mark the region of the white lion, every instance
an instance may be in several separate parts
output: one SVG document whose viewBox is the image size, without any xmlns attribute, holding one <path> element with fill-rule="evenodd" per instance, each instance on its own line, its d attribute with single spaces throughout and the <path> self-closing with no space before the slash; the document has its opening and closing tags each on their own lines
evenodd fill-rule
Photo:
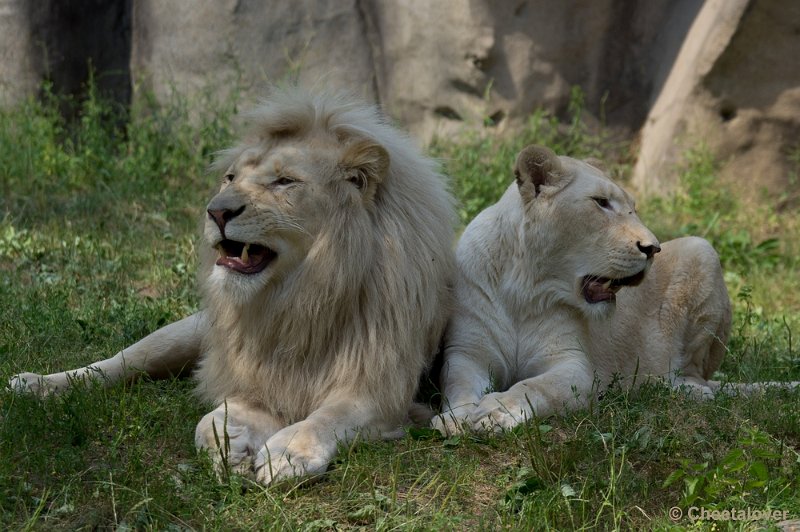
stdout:
<svg viewBox="0 0 800 532">
<path fill-rule="evenodd" d="M 674 386 L 687 387 L 694 395 L 711 396 L 721 385 L 709 379 L 722 361 L 731 323 L 731 307 L 717 254 L 708 242 L 699 238 L 681 238 L 661 245 L 636 215 L 633 198 L 592 165 L 566 157 L 558 157 L 545 147 L 531 146 L 519 153 L 515 167 L 516 180 L 497 203 L 481 213 L 466 229 L 457 247 L 456 307 L 446 333 L 442 382 L 445 411 L 433 420 L 434 426 L 447 435 L 467 429 L 494 430 L 509 428 L 531 417 L 579 408 L 614 381 L 631 387 L 651 377 L 664 378 Z M 746 391 L 760 385 L 739 385 L 736 389 Z"/>
<path fill-rule="evenodd" d="M 176 372 L 198 360 L 198 393 L 217 407 L 200 421 L 195 432 L 198 449 L 209 449 L 218 466 L 229 466 L 266 484 L 285 477 L 323 472 L 337 451 L 337 444 L 357 437 L 398 438 L 411 411 L 418 380 L 436 352 L 446 321 L 453 265 L 454 203 L 434 162 L 420 154 L 408 138 L 389 125 L 375 109 L 338 96 L 315 95 L 294 89 L 274 91 L 266 102 L 249 115 L 251 127 L 241 143 L 223 153 L 215 165 L 224 177 L 220 191 L 207 206 L 205 237 L 208 253 L 202 280 L 205 310 L 157 331 L 111 358 L 77 370 L 43 376 L 29 373 L 18 375 L 11 383 L 16 389 L 49 392 L 65 390 L 73 380 L 100 374 L 108 382 L 132 378 L 142 372 L 155 376 Z"/>
</svg>

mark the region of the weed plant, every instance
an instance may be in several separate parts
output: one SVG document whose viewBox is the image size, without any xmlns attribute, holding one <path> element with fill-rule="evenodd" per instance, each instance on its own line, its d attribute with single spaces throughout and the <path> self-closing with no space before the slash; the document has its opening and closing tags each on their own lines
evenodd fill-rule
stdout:
<svg viewBox="0 0 800 532">
<path fill-rule="evenodd" d="M 699 403 L 661 385 L 648 385 L 635 394 L 613 388 L 589 408 L 564 416 L 535 420 L 503 434 L 443 438 L 428 429 L 414 429 L 401 441 L 347 444 L 322 479 L 291 482 L 268 488 L 251 485 L 234 475 L 218 483 L 206 458 L 195 455 L 193 427 L 209 406 L 198 403 L 189 380 L 143 381 L 108 389 L 84 383 L 61 396 L 42 400 L 0 390 L 0 528 L 32 530 L 117 528 L 170 530 L 345 529 L 657 529 L 691 525 L 685 514 L 691 505 L 714 509 L 776 509 L 800 519 L 800 393 L 777 390 L 751 398 L 725 397 Z M 146 100 L 129 114 L 89 93 L 75 122 L 67 124 L 58 113 L 60 101 L 45 90 L 45 97 L 0 112 L 0 313 L 0 380 L 22 370 L 51 372 L 105 358 L 157 328 L 194 312 L 198 306 L 195 285 L 197 234 L 204 206 L 217 181 L 205 171 L 214 151 L 230 143 L 233 104 L 190 105 L 179 98 L 165 107 Z M 702 147 L 689 153 L 678 195 L 642 202 L 641 215 L 662 240 L 686 234 L 702 234 L 719 249 L 735 308 L 733 338 L 719 378 L 734 380 L 800 380 L 796 213 L 763 208 L 756 217 L 716 182 L 714 161 Z M 519 148 L 530 142 L 546 143 L 558 152 L 582 157 L 620 154 L 620 147 L 581 122 L 581 99 L 576 92 L 566 125 L 541 111 L 534 114 L 522 135 L 504 140 L 476 135 L 457 143 L 438 141 L 432 148 L 454 180 L 464 223 L 497 199 L 512 180 L 510 167 Z M 717 522 L 694 522 L 696 529 L 748 529 L 770 523 Z M 685 513 L 678 521 L 670 520 L 668 510 L 675 505 Z M 620 174 L 627 161 L 612 157 L 614 174 Z"/>
</svg>

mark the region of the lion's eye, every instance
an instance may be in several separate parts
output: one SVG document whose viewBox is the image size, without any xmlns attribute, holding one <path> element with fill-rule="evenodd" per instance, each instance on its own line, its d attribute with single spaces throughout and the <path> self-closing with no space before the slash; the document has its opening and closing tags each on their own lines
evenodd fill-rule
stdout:
<svg viewBox="0 0 800 532">
<path fill-rule="evenodd" d="M 611 205 L 608 199 L 603 197 L 595 197 L 591 198 L 597 203 L 597 205 L 604 209 L 610 209 Z"/>
<path fill-rule="evenodd" d="M 359 174 L 348 178 L 347 181 L 353 184 L 359 190 L 363 189 L 366 185 L 366 180 L 363 176 Z"/>
<path fill-rule="evenodd" d="M 235 176 L 234 174 L 230 173 L 225 175 L 224 179 L 226 183 L 230 183 L 234 180 Z"/>
</svg>

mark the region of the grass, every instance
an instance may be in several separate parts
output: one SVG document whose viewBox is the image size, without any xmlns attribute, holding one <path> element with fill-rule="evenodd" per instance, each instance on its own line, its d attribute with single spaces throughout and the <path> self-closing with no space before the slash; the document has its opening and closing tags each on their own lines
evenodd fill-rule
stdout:
<svg viewBox="0 0 800 532">
<path fill-rule="evenodd" d="M 670 529 L 669 508 L 696 506 L 713 510 L 778 509 L 800 519 L 800 413 L 798 392 L 776 391 L 752 399 L 722 398 L 698 404 L 662 386 L 650 385 L 634 395 L 614 389 L 588 409 L 565 416 L 535 421 L 501 435 L 442 438 L 427 429 L 412 430 L 400 441 L 345 445 L 324 478 L 264 488 L 244 485 L 237 476 L 218 483 L 207 460 L 194 454 L 194 425 L 208 408 L 194 398 L 190 380 L 144 381 L 108 389 L 86 384 L 56 398 L 41 400 L 0 390 L 0 529 L 122 529 L 424 529 Z M 199 219 L 216 180 L 204 172 L 213 151 L 230 142 L 232 105 L 197 106 L 215 111 L 192 117 L 181 100 L 164 107 L 146 104 L 128 117 L 90 92 L 75 123 L 62 122 L 54 96 L 0 112 L 0 319 L 0 379 L 22 370 L 51 372 L 106 357 L 159 327 L 198 309 L 194 280 Z M 720 250 L 735 310 L 733 338 L 720 377 L 735 380 L 800 380 L 797 213 L 762 206 L 753 211 L 715 183 L 715 162 L 700 148 L 688 154 L 680 195 L 641 203 L 641 215 L 662 240 L 685 234 L 703 234 Z M 475 136 L 453 143 L 438 142 L 432 149 L 453 177 L 464 223 L 499 196 L 511 180 L 510 169 L 515 153 L 527 142 L 546 143 L 562 154 L 610 157 L 614 174 L 625 180 L 626 147 L 582 125 L 580 99 L 576 93 L 572 120 L 565 125 L 542 113 L 534 114 L 526 131 L 512 140 Z M 748 529 L 751 523 L 716 523 L 717 528 Z M 694 522 L 694 529 L 712 529 L 713 521 Z"/>
</svg>

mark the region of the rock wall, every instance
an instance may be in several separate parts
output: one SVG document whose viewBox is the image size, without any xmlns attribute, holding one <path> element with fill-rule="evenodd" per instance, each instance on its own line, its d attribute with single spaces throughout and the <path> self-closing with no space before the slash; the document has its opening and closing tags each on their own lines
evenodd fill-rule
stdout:
<svg viewBox="0 0 800 532">
<path fill-rule="evenodd" d="M 266 3 L 256 0 L 204 0 L 168 2 L 157 0 L 135 0 L 133 14 L 133 50 L 131 68 L 137 90 L 151 90 L 163 98 L 171 91 L 190 92 L 201 90 L 223 95 L 238 86 L 247 98 L 255 98 L 266 84 L 287 78 L 347 88 L 376 101 L 424 141 L 474 124 L 491 123 L 504 130 L 525 119 L 534 108 L 541 107 L 559 113 L 567 107 L 571 86 L 583 87 L 589 108 L 602 113 L 609 124 L 632 132 L 639 129 L 690 24 L 702 4 L 700 0 L 650 0 L 647 4 L 633 0 L 565 0 L 541 2 L 494 2 L 490 0 L 304 0 Z"/>
<path fill-rule="evenodd" d="M 9 105 L 39 91 L 43 81 L 50 81 L 57 92 L 68 94 L 80 94 L 92 70 L 98 90 L 125 105 L 131 100 L 130 69 L 130 46 L 131 0 L 0 0 L 0 105 Z"/>
<path fill-rule="evenodd" d="M 500 2 L 487 0 L 287 0 L 272 2 L 253 0 L 125 0 L 120 24 L 109 24 L 108 13 L 121 3 L 110 0 L 0 0 L 0 35 L 9 42 L 0 81 L 13 89 L 3 92 L 9 102 L 28 92 L 44 77 L 64 78 L 60 84 L 67 93 L 78 90 L 73 79 L 85 74 L 70 57 L 91 58 L 98 70 L 120 68 L 105 56 L 129 58 L 129 77 L 135 92 L 150 91 L 164 101 L 175 91 L 189 95 L 198 92 L 227 97 L 232 90 L 242 91 L 244 100 L 256 99 L 267 84 L 286 79 L 346 88 L 382 104 L 387 111 L 424 140 L 474 124 L 491 123 L 503 130 L 520 121 L 538 106 L 559 113 L 567 107 L 571 86 L 580 86 L 586 94 L 588 108 L 603 113 L 610 124 L 633 132 L 639 128 L 658 89 L 702 0 L 567 0 Z M 48 68 L 37 66 L 54 58 L 60 59 Z M 128 49 L 119 39 L 129 34 Z M 105 37 L 105 47 L 95 44 Z"/>
<path fill-rule="evenodd" d="M 36 55 L 31 34 L 28 28 L 28 14 L 22 0 L 0 0 L 0 105 L 7 106 L 36 91 L 41 81 L 41 76 L 36 60 Z"/>
<path fill-rule="evenodd" d="M 657 193 L 670 188 L 681 151 L 701 138 L 724 160 L 723 174 L 730 180 L 741 174 L 774 191 L 785 185 L 790 168 L 783 163 L 797 138 L 800 71 L 792 62 L 800 49 L 800 4 L 794 0 L 533 0 L 500 2 L 489 0 L 169 0 L 0 0 L 0 86 L 3 105 L 33 92 L 43 78 L 50 78 L 69 93 L 83 75 L 69 58 L 91 58 L 98 70 L 128 65 L 123 83 L 134 95 L 151 92 L 164 102 L 176 92 L 200 103 L 197 93 L 254 102 L 267 84 L 283 80 L 345 88 L 379 103 L 423 142 L 477 125 L 511 133 L 538 106 L 559 114 L 565 112 L 573 85 L 582 87 L 588 112 L 631 137 L 641 132 L 641 155 L 634 174 L 637 187 Z"/>
<path fill-rule="evenodd" d="M 365 36 L 366 31 L 357 0 L 298 0 L 271 2 L 256 0 L 135 0 L 133 12 L 133 46 L 131 70 L 136 92 L 151 91 L 160 99 L 167 100 L 174 91 L 191 97 L 200 92 L 223 98 L 229 97 L 232 91 L 240 91 L 244 100 L 256 100 L 268 84 L 288 79 L 348 88 L 373 101 L 377 99 L 370 49 Z"/>
<path fill-rule="evenodd" d="M 638 130 L 646 115 L 652 96 L 666 77 L 661 65 L 672 63 L 683 37 L 702 2 L 695 0 L 652 0 L 646 4 L 625 0 L 568 0 L 541 2 L 494 2 L 490 0 L 451 0 L 436 2 L 412 0 L 404 2 L 373 2 L 365 12 L 376 63 L 378 97 L 386 108 L 426 141 L 434 134 L 445 134 L 471 124 L 491 123 L 503 131 L 524 121 L 538 106 L 562 114 L 569 103 L 571 87 L 580 86 L 585 94 L 588 108 L 611 124 L 630 132 Z M 664 19 L 673 23 L 669 32 L 663 28 Z"/>
</svg>

